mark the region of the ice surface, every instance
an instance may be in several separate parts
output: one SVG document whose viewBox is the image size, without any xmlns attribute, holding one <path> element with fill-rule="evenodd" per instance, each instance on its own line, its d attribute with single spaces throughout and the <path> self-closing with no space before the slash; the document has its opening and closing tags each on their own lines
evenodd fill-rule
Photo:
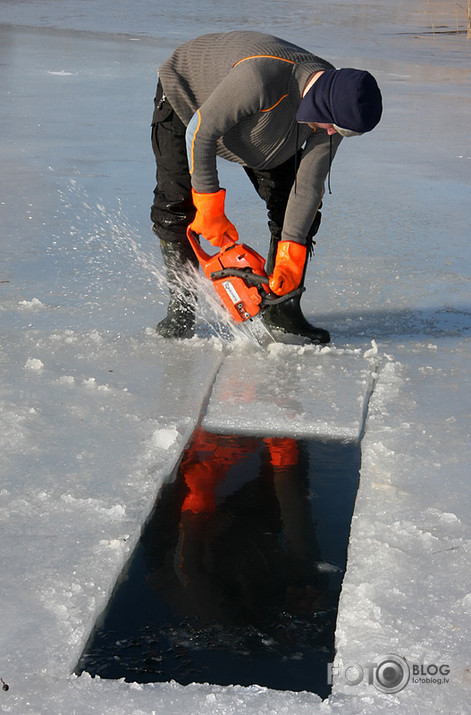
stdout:
<svg viewBox="0 0 471 715">
<path fill-rule="evenodd" d="M 465 713 L 471 684 L 469 676 L 469 565 L 471 553 L 471 534 L 469 526 L 469 472 L 466 465 L 471 463 L 470 426 L 470 377 L 467 363 L 471 347 L 469 340 L 443 340 L 439 343 L 417 343 L 412 346 L 396 346 L 396 361 L 385 366 L 371 400 L 366 434 L 362 444 L 361 488 L 358 495 L 352 527 L 347 575 L 343 585 L 336 635 L 337 639 L 339 667 L 354 663 L 366 664 L 371 653 L 381 656 L 391 652 L 399 654 L 414 664 L 448 664 L 450 671 L 450 686 L 413 683 L 395 696 L 388 695 L 403 712 L 443 712 L 449 710 Z M 347 695 L 351 687 L 339 682 L 337 693 Z"/>
<path fill-rule="evenodd" d="M 258 2 L 200 4 L 77 0 L 0 1 L 1 183 L 0 218 L 1 364 L 0 405 L 1 495 L 0 676 L 10 687 L 0 692 L 1 711 L 19 713 L 290 713 L 468 713 L 471 692 L 469 634 L 471 603 L 470 540 L 470 250 L 469 237 L 470 153 L 469 41 L 463 31 L 465 4 L 401 0 Z M 234 391 L 248 379 L 256 391 L 260 417 L 276 432 L 285 429 L 287 404 L 296 429 L 363 427 L 362 470 L 337 627 L 337 672 L 331 697 L 323 704 L 314 694 L 277 692 L 261 688 L 130 684 L 70 676 L 85 642 L 137 540 L 162 482 L 169 477 L 200 416 L 242 430 L 255 402 Z M 325 195 L 323 221 L 303 300 L 307 315 L 335 337 L 331 354 L 283 347 L 264 361 L 250 347 L 211 336 L 203 309 L 196 338 L 178 347 L 157 340 L 151 327 L 163 316 L 166 302 L 160 259 L 147 219 L 155 176 L 148 135 L 157 68 L 176 44 L 202 32 L 241 28 L 267 30 L 308 47 L 340 66 L 363 66 L 377 75 L 385 100 L 384 119 L 372 135 L 344 141 L 332 169 L 333 195 Z M 391 651 L 419 665 L 450 664 L 450 683 L 410 683 L 399 694 L 383 693 L 367 681 L 352 687 L 342 677 L 345 666 L 369 663 Z M 245 242 L 266 254 L 266 220 L 263 208 L 239 168 L 221 164 L 221 178 L 228 191 L 228 209 Z M 326 389 L 325 416 L 308 396 L 319 378 Z M 342 360 L 348 360 L 349 396 L 344 402 L 346 380 L 331 383 Z M 374 385 L 364 426 L 367 384 Z M 303 373 L 297 388 L 287 375 Z"/>
</svg>

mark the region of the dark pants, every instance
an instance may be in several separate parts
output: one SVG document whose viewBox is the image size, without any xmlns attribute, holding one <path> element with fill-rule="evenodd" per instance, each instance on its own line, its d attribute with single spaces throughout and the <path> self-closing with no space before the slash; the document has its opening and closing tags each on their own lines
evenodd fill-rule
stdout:
<svg viewBox="0 0 471 715">
<path fill-rule="evenodd" d="M 154 102 L 155 106 L 152 122 L 152 145 L 157 166 L 156 177 L 157 184 L 154 193 L 154 200 L 151 211 L 151 218 L 158 236 L 165 241 L 181 241 L 185 239 L 187 226 L 192 222 L 195 212 L 191 194 L 191 182 L 188 165 L 185 137 L 186 127 L 178 117 L 164 94 L 159 80 Z M 247 174 L 259 195 L 265 202 L 268 213 L 268 223 L 271 235 L 276 240 L 280 239 L 288 198 L 294 182 L 297 162 L 294 156 L 283 164 L 270 170 L 255 170 L 244 166 Z M 307 238 L 309 246 L 321 220 L 319 210 Z"/>
<path fill-rule="evenodd" d="M 186 241 L 186 228 L 193 221 L 195 214 L 195 208 L 192 201 L 191 190 L 191 182 L 187 158 L 185 136 L 186 128 L 175 112 L 163 93 L 162 87 L 159 81 L 154 102 L 154 112 L 152 121 L 151 140 L 156 162 L 156 186 L 154 192 L 154 199 L 151 211 L 151 218 L 158 236 L 164 241 Z"/>
</svg>

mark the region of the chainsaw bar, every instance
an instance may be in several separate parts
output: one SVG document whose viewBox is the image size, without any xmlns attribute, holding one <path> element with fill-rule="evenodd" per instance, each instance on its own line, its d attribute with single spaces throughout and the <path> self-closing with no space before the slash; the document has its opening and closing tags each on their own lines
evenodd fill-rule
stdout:
<svg viewBox="0 0 471 715">
<path fill-rule="evenodd" d="M 263 320 L 261 312 L 254 317 L 237 324 L 237 330 L 244 334 L 251 342 L 260 347 L 266 349 L 277 342 L 269 329 Z"/>
</svg>

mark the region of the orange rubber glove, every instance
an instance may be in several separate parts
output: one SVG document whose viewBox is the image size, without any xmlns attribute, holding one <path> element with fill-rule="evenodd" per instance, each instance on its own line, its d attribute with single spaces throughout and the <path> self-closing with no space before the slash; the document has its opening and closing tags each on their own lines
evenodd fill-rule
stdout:
<svg viewBox="0 0 471 715">
<path fill-rule="evenodd" d="M 306 246 L 293 241 L 280 241 L 278 245 L 274 269 L 272 274 L 269 278 L 269 286 L 272 292 L 278 295 L 284 295 L 296 289 L 300 285 L 302 278 L 307 254 L 307 250 Z"/>
<path fill-rule="evenodd" d="M 192 194 L 193 202 L 196 208 L 196 215 L 190 227 L 195 233 L 201 235 L 213 245 L 217 247 L 228 247 L 236 243 L 239 237 L 236 228 L 227 218 L 224 211 L 225 193 L 225 189 L 221 189 L 217 192 L 213 193 L 199 193 L 192 189 Z"/>
</svg>

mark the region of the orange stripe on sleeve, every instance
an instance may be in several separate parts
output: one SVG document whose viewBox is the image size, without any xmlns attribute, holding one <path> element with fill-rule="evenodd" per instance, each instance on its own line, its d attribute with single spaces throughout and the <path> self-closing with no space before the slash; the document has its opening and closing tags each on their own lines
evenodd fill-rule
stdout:
<svg viewBox="0 0 471 715">
<path fill-rule="evenodd" d="M 272 107 L 265 109 L 259 110 L 262 112 L 268 112 L 270 111 L 280 104 L 282 100 L 288 96 L 288 94 L 284 94 Z"/>
<path fill-rule="evenodd" d="M 193 134 L 191 142 L 190 159 L 190 164 L 189 171 L 190 175 L 193 173 L 194 169 L 194 146 L 196 135 L 199 129 L 201 122 L 201 116 L 199 108 L 197 111 L 198 118 L 198 122 L 195 130 Z"/>
<path fill-rule="evenodd" d="M 250 56 L 243 58 L 234 64 L 233 67 L 235 67 L 241 63 L 247 60 L 251 59 L 264 58 L 275 59 L 292 64 L 296 63 L 292 60 L 290 60 L 276 56 L 270 55 L 253 55 L 255 56 Z"/>
</svg>

